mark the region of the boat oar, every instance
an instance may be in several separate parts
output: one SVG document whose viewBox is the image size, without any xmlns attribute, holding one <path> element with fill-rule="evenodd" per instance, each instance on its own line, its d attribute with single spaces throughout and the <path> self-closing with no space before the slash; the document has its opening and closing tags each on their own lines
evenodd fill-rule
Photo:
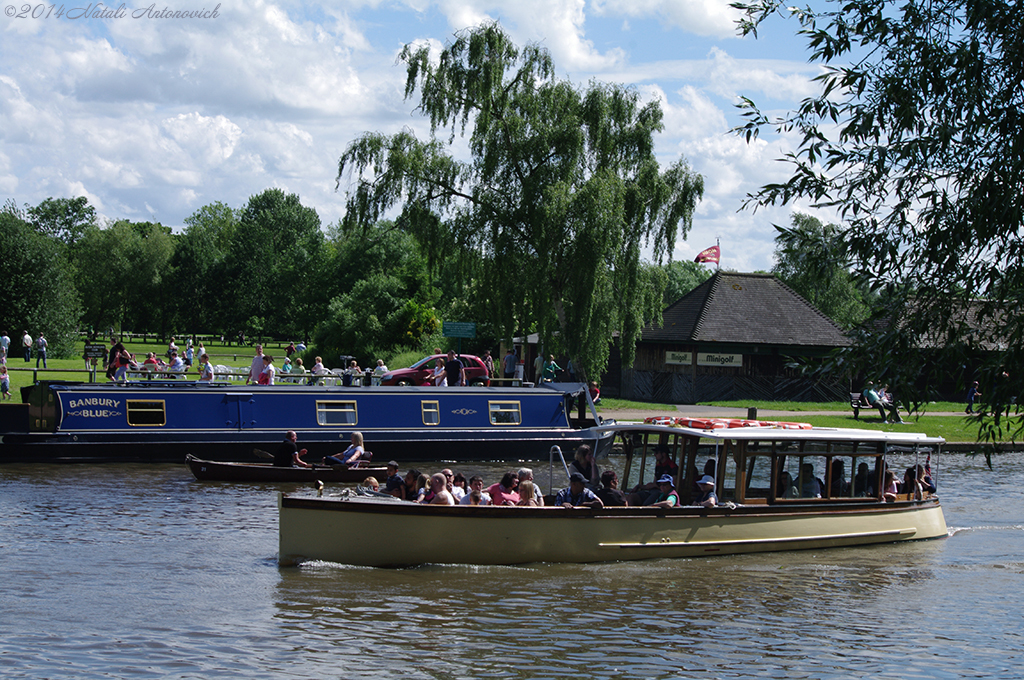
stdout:
<svg viewBox="0 0 1024 680">
<path fill-rule="evenodd" d="M 273 459 L 274 455 L 261 449 L 255 448 L 251 451 L 257 457 L 265 459 Z"/>
</svg>

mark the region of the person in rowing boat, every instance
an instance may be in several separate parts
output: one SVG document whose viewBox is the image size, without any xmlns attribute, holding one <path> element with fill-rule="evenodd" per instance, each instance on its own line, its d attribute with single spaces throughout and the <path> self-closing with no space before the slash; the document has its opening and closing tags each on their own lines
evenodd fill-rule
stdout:
<svg viewBox="0 0 1024 680">
<path fill-rule="evenodd" d="M 694 501 L 693 505 L 705 507 L 715 507 L 718 503 L 717 495 L 714 490 L 715 486 L 714 478 L 709 475 L 705 475 L 697 482 L 702 494 Z"/>
<path fill-rule="evenodd" d="M 604 506 L 624 506 L 628 505 L 626 497 L 621 490 L 618 489 L 618 478 L 617 473 L 613 470 L 605 470 L 601 476 L 602 488 L 596 492 L 597 497 L 601 500 Z"/>
<path fill-rule="evenodd" d="M 351 437 L 351 444 L 344 452 L 331 456 L 325 457 L 321 463 L 325 465 L 344 465 L 351 468 L 355 468 L 359 467 L 360 462 L 368 461 L 372 458 L 372 454 L 364 450 L 363 441 L 363 435 L 359 432 L 352 432 Z"/>
<path fill-rule="evenodd" d="M 300 458 L 308 452 L 305 448 L 299 450 L 296 443 L 297 439 L 297 434 L 293 431 L 288 431 L 285 439 L 275 452 L 273 465 L 279 467 L 298 467 L 309 468 L 313 466 Z"/>
<path fill-rule="evenodd" d="M 573 472 L 570 476 L 570 483 L 569 487 L 561 490 L 557 495 L 555 501 L 555 505 L 560 505 L 565 508 L 581 507 L 602 508 L 603 504 L 595 493 L 586 487 L 586 478 L 578 472 Z"/>
</svg>

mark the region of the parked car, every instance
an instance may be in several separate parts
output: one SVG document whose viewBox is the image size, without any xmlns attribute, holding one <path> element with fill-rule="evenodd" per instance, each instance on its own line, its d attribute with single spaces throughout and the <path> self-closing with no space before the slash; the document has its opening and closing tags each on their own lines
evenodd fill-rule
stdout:
<svg viewBox="0 0 1024 680">
<path fill-rule="evenodd" d="M 380 385 L 433 385 L 433 371 L 438 358 L 447 359 L 445 354 L 436 354 L 424 358 L 409 367 L 390 371 L 382 376 Z M 483 361 L 474 355 L 463 354 L 459 356 L 465 368 L 467 382 L 474 386 L 488 386 L 491 381 Z"/>
</svg>

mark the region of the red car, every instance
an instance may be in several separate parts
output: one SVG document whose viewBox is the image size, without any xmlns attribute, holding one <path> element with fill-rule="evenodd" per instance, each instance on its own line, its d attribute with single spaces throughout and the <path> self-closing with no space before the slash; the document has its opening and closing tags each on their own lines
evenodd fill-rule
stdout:
<svg viewBox="0 0 1024 680">
<path fill-rule="evenodd" d="M 412 367 L 393 370 L 388 372 L 382 376 L 380 385 L 413 385 L 417 386 L 434 384 L 433 373 L 437 359 L 447 360 L 447 355 L 441 354 L 435 354 L 416 362 Z M 488 372 L 482 360 L 474 355 L 463 354 L 459 357 L 465 368 L 466 378 L 469 385 L 476 386 L 488 386 L 490 381 Z"/>
</svg>

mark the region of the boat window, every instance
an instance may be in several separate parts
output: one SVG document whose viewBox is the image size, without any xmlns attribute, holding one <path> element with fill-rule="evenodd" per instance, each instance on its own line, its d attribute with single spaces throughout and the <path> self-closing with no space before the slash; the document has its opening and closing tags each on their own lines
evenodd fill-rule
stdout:
<svg viewBox="0 0 1024 680">
<path fill-rule="evenodd" d="M 514 401 L 504 402 L 502 401 L 492 401 L 488 403 L 489 411 L 489 419 L 491 424 L 521 424 L 522 420 L 520 401 Z"/>
<path fill-rule="evenodd" d="M 440 425 L 439 401 L 421 401 L 421 408 L 423 424 L 428 425 Z"/>
<path fill-rule="evenodd" d="M 327 426 L 334 425 L 354 425 L 358 423 L 357 410 L 357 405 L 355 401 L 317 401 L 317 421 L 319 425 Z"/>
<path fill-rule="evenodd" d="M 127 421 L 130 426 L 162 426 L 166 424 L 165 402 L 162 400 L 126 400 Z"/>
</svg>

